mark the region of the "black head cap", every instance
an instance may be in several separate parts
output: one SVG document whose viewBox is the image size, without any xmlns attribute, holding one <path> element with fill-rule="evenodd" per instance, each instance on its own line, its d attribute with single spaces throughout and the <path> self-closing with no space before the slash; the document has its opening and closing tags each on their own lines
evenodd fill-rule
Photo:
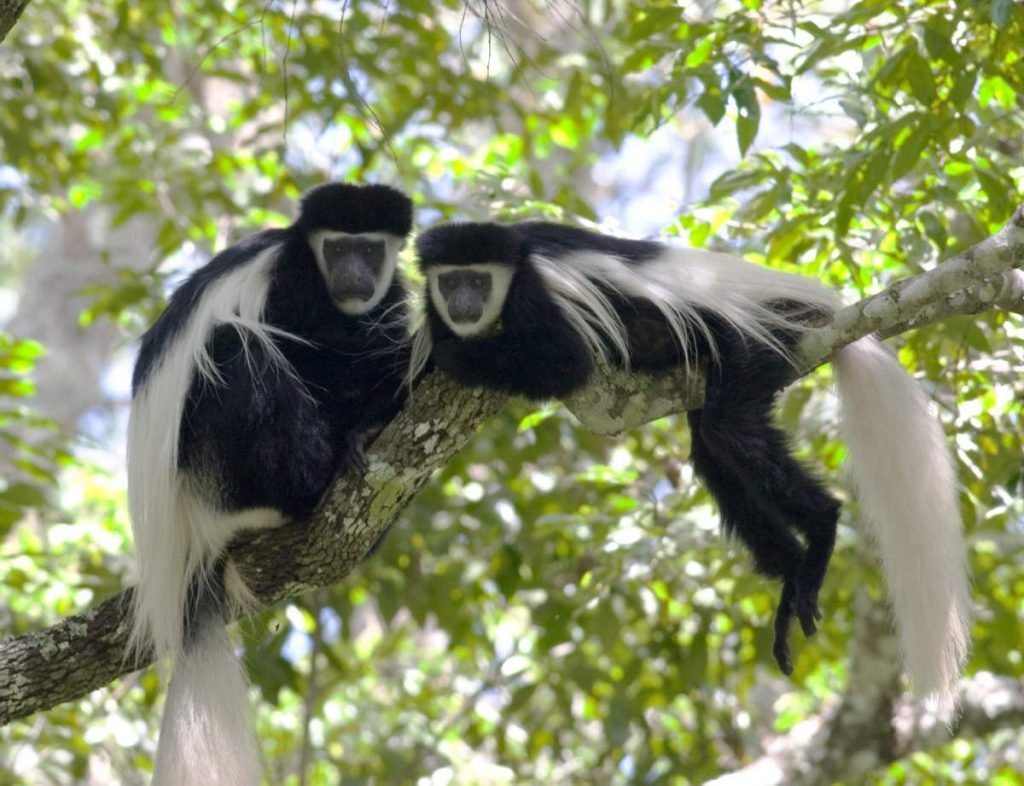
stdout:
<svg viewBox="0 0 1024 786">
<path fill-rule="evenodd" d="M 424 271 L 434 265 L 467 265 L 496 262 L 515 267 L 522 263 L 527 253 L 525 239 L 515 228 L 492 223 L 455 223 L 435 226 L 419 235 L 416 242 L 416 250 L 420 268 Z"/>
<path fill-rule="evenodd" d="M 400 237 L 408 236 L 412 226 L 412 202 L 405 194 L 389 186 L 376 184 L 362 185 L 343 183 L 328 183 L 311 189 L 302 197 L 297 225 L 306 232 L 326 229 L 354 234 L 368 232 L 384 232 Z"/>
</svg>

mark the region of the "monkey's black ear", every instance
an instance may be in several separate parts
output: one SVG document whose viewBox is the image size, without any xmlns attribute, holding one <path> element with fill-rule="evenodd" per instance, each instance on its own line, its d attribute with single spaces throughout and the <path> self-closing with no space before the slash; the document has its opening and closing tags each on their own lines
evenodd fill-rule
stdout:
<svg viewBox="0 0 1024 786">
<path fill-rule="evenodd" d="M 382 232 L 404 238 L 412 229 L 412 202 L 405 194 L 389 186 L 377 184 L 359 185 L 344 183 L 328 183 L 309 190 L 301 200 L 299 217 L 296 223 L 299 228 L 308 233 L 318 230 L 332 230 L 353 234 L 373 232 Z"/>
<path fill-rule="evenodd" d="M 490 223 L 467 223 L 436 225 L 418 236 L 416 243 L 417 256 L 420 267 L 424 270 L 435 265 L 467 265 L 487 263 L 500 263 L 515 267 L 522 263 L 527 253 L 526 241 L 522 234 L 513 227 Z"/>
</svg>

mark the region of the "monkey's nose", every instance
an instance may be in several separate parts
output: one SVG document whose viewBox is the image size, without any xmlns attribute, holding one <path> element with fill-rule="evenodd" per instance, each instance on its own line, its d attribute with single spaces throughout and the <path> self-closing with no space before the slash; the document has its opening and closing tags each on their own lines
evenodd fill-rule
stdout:
<svg viewBox="0 0 1024 786">
<path fill-rule="evenodd" d="M 375 292 L 375 281 L 371 275 L 355 266 L 347 266 L 338 270 L 332 278 L 331 285 L 332 296 L 337 300 L 350 299 L 368 300 Z"/>
<path fill-rule="evenodd" d="M 463 298 L 455 297 L 449 302 L 448 309 L 449 315 L 453 322 L 460 323 L 473 323 L 479 320 L 482 315 L 482 305 L 469 298 Z"/>
</svg>

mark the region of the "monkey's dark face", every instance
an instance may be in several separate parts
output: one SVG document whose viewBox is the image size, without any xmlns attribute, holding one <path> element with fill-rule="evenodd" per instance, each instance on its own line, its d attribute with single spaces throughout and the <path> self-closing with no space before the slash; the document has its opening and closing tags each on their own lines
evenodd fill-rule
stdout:
<svg viewBox="0 0 1024 786">
<path fill-rule="evenodd" d="M 433 306 L 447 325 L 458 337 L 469 337 L 480 334 L 491 328 L 500 316 L 514 272 L 512 268 L 500 263 L 484 263 L 469 265 L 436 265 L 427 270 L 430 295 Z"/>
<path fill-rule="evenodd" d="M 343 232 L 321 231 L 310 235 L 310 243 L 317 257 L 318 264 L 330 294 L 339 310 L 348 315 L 355 316 L 367 313 L 382 300 L 393 279 L 398 253 L 402 243 L 402 239 L 383 233 L 348 234 Z"/>
</svg>

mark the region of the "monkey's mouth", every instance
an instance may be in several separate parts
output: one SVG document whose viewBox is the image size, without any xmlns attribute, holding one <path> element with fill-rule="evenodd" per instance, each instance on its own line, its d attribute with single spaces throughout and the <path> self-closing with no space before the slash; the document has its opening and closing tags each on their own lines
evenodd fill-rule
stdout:
<svg viewBox="0 0 1024 786">
<path fill-rule="evenodd" d="M 374 286 L 336 286 L 331 289 L 332 298 L 337 302 L 352 301 L 364 302 L 369 300 L 373 297 L 375 290 Z"/>
<path fill-rule="evenodd" d="M 460 311 L 451 311 L 450 309 L 449 314 L 451 321 L 457 324 L 472 324 L 478 322 L 483 314 L 476 312 L 469 313 Z"/>
</svg>

